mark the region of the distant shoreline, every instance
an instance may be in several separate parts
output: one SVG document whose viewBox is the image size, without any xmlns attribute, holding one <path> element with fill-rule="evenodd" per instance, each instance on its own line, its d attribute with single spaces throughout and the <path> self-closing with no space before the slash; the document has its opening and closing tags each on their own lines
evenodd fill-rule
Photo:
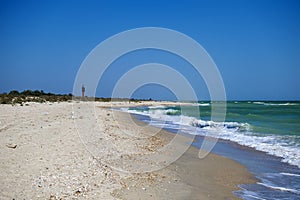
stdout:
<svg viewBox="0 0 300 200">
<path fill-rule="evenodd" d="M 106 102 L 115 101 L 119 102 L 128 101 L 136 102 L 143 101 L 152 101 L 152 99 L 147 99 L 121 98 L 99 97 L 92 97 L 84 96 L 86 97 L 75 96 L 71 93 L 67 94 L 56 94 L 48 92 L 49 93 L 47 93 L 42 90 L 25 90 L 21 92 L 20 92 L 16 90 L 13 90 L 8 93 L 4 93 L 0 94 L 0 104 L 18 104 L 23 105 L 24 103 L 31 102 L 43 103 L 46 102 L 63 102 L 75 100 L 86 101 L 93 101 Z"/>
<path fill-rule="evenodd" d="M 57 94 L 49 92 L 45 92 L 42 90 L 25 90 L 21 92 L 13 90 L 7 93 L 5 92 L 0 94 L 0 104 L 11 104 L 13 105 L 18 104 L 22 105 L 31 102 L 43 103 L 48 102 L 65 102 L 74 100 L 87 101 L 110 102 L 125 102 L 123 101 L 132 102 L 149 102 L 153 101 L 158 102 L 179 102 L 188 103 L 207 102 L 211 102 L 211 100 L 200 100 L 196 102 L 188 100 L 181 101 L 175 100 L 158 100 L 150 98 L 148 99 L 125 98 L 98 97 L 94 97 L 84 96 L 86 97 L 75 96 L 71 93 L 67 94 Z M 300 102 L 300 100 L 228 100 L 225 102 L 282 102 Z M 217 102 L 224 102 L 222 101 L 214 101 Z"/>
</svg>

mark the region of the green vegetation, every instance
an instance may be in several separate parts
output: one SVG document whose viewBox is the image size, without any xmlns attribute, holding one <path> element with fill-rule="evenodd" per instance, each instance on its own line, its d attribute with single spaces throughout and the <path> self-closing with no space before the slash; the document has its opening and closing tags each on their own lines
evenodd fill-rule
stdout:
<svg viewBox="0 0 300 200">
<path fill-rule="evenodd" d="M 23 92 L 15 91 L 17 90 L 13 90 L 8 93 L 9 94 L 5 93 L 0 94 L 0 104 L 11 104 L 13 105 L 18 104 L 22 105 L 22 106 L 28 102 L 36 102 L 40 103 L 49 102 L 60 102 L 76 100 L 85 101 L 99 101 L 103 102 L 120 101 L 129 101 L 133 102 L 144 101 L 149 101 L 147 100 L 141 100 L 130 98 L 132 99 L 124 98 L 114 98 L 84 97 L 85 98 L 80 97 L 76 97 L 71 94 L 60 94 L 46 93 L 42 90 L 24 90 Z"/>
<path fill-rule="evenodd" d="M 14 90 L 7 93 L 9 94 L 5 93 L 0 94 L 0 104 L 18 104 L 23 105 L 23 103 L 30 102 L 37 102 L 41 103 L 46 102 L 55 102 L 68 101 L 72 100 L 73 95 L 71 94 L 61 94 L 45 93 L 42 89 L 41 91 L 37 90 L 34 91 L 30 90 L 26 90 L 22 92 L 19 92 L 15 90 Z"/>
</svg>

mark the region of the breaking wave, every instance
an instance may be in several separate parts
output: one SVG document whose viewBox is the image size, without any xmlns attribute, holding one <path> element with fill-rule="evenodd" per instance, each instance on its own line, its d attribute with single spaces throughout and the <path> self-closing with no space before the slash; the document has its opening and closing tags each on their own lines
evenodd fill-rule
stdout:
<svg viewBox="0 0 300 200">
<path fill-rule="evenodd" d="M 167 128 L 180 129 L 182 131 L 191 134 L 206 136 L 208 135 L 214 137 L 235 142 L 241 145 L 251 147 L 275 156 L 282 158 L 282 162 L 284 162 L 300 167 L 300 146 L 295 141 L 300 141 L 300 136 L 289 136 L 260 134 L 253 131 L 250 124 L 246 123 L 232 122 L 220 122 L 208 121 L 185 115 L 181 115 L 180 110 L 167 107 L 148 107 L 148 109 L 135 109 L 123 108 L 122 110 L 129 113 L 143 115 L 147 116 L 151 119 L 150 123 L 155 126 Z"/>
</svg>

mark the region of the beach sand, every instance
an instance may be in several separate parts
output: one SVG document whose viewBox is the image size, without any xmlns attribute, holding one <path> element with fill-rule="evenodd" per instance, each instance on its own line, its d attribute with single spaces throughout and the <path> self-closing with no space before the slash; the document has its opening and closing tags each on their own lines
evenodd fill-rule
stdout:
<svg viewBox="0 0 300 200">
<path fill-rule="evenodd" d="M 76 109 L 73 113 L 73 106 L 81 107 L 84 112 L 84 106 L 92 106 L 94 102 L 73 103 L 64 102 L 60 103 L 29 103 L 25 106 L 0 105 L 0 199 L 238 199 L 231 192 L 238 189 L 238 184 L 252 183 L 255 181 L 245 167 L 229 159 L 217 155 L 211 154 L 200 160 L 197 155 L 199 151 L 192 146 L 175 162 L 157 171 L 142 173 L 129 173 L 115 168 L 120 164 L 115 162 L 122 160 L 145 162 L 138 159 L 161 148 L 174 138 L 174 134 L 145 125 L 126 114 L 106 109 L 111 106 L 118 107 L 149 105 L 168 105 L 176 103 L 169 102 L 111 103 L 95 102 L 95 111 L 97 118 L 97 127 L 100 132 L 97 136 L 100 142 L 92 143 L 98 145 L 98 155 L 93 154 L 86 141 L 94 138 L 85 138 L 83 133 L 79 135 L 76 127 L 76 120 L 81 120 L 88 127 L 93 127 L 92 115 L 76 115 Z M 144 127 L 142 133 L 136 129 L 136 124 Z M 125 134 L 120 130 L 125 128 L 131 134 Z M 87 128 L 87 136 L 90 136 L 91 129 Z M 154 131 L 158 133 L 154 135 L 147 134 Z M 149 163 L 139 163 L 143 166 Z M 109 148 L 106 144 L 112 144 Z"/>
</svg>

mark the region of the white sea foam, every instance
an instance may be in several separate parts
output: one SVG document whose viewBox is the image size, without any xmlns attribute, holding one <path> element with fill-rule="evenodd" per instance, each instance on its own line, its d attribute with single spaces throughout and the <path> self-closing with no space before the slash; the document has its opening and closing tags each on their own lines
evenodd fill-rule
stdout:
<svg viewBox="0 0 300 200">
<path fill-rule="evenodd" d="M 263 183 L 260 182 L 256 184 L 262 185 L 269 188 L 276 190 L 284 191 L 293 193 L 298 194 L 300 194 L 300 191 L 295 189 L 282 187 L 271 185 L 273 184 Z"/>
<path fill-rule="evenodd" d="M 300 177 L 300 174 L 299 174 L 285 173 L 283 172 L 279 174 L 283 175 L 288 176 Z"/>
<path fill-rule="evenodd" d="M 264 105 L 271 106 L 286 106 L 295 105 L 299 105 L 295 103 L 264 103 Z"/>
<path fill-rule="evenodd" d="M 159 105 L 157 106 L 150 106 L 147 108 L 152 109 L 156 109 L 160 108 L 161 109 L 166 108 L 166 106 Z"/>
<path fill-rule="evenodd" d="M 237 195 L 243 198 L 241 199 L 250 200 L 256 199 L 263 200 L 267 200 L 259 196 L 261 195 L 256 191 L 250 190 L 245 188 L 244 185 L 238 185 L 241 190 L 237 191 L 234 191 L 235 194 L 239 194 Z"/>
<path fill-rule="evenodd" d="M 199 106 L 210 106 L 210 103 L 198 103 Z"/>
<path fill-rule="evenodd" d="M 257 104 L 269 106 L 287 106 L 296 105 L 300 105 L 296 103 L 275 103 L 261 102 L 253 102 L 253 104 Z"/>
<path fill-rule="evenodd" d="M 243 191 L 242 197 L 245 197 L 242 199 L 250 199 L 248 198 L 252 199 L 265 200 L 266 200 L 266 199 L 259 197 L 260 196 L 256 193 L 252 191 L 244 190 Z"/>
<path fill-rule="evenodd" d="M 295 140 L 300 139 L 300 136 L 290 136 L 268 135 L 262 135 L 252 132 L 251 127 L 248 123 L 228 122 L 221 122 L 207 121 L 188 116 L 180 115 L 180 111 L 173 109 L 160 109 L 157 107 L 153 107 L 153 109 L 145 110 L 138 110 L 127 109 L 122 110 L 130 113 L 143 115 L 148 116 L 153 120 L 159 121 L 157 126 L 162 127 L 174 128 L 175 129 L 179 128 L 186 133 L 205 136 L 209 135 L 210 136 L 232 141 L 242 145 L 254 148 L 257 150 L 262 151 L 274 156 L 281 157 L 283 162 L 298 166 L 300 169 L 300 150 L 299 145 L 295 144 Z M 152 123 L 155 125 L 155 122 Z"/>
<path fill-rule="evenodd" d="M 190 105 L 193 106 L 200 106 L 205 107 L 206 106 L 210 106 L 210 103 L 194 103 Z"/>
<path fill-rule="evenodd" d="M 264 104 L 264 102 L 253 102 L 253 104 Z"/>
</svg>

